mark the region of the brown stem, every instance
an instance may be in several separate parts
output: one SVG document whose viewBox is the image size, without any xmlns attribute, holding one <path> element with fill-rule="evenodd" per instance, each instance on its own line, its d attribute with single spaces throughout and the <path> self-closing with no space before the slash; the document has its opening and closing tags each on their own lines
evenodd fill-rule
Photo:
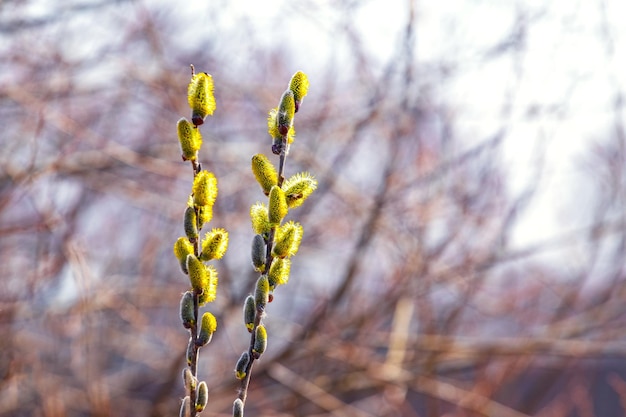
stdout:
<svg viewBox="0 0 626 417">
<path fill-rule="evenodd" d="M 189 361 L 188 366 L 194 378 L 197 378 L 197 367 L 199 348 L 197 341 L 198 332 L 197 328 L 199 320 L 199 294 L 193 289 L 193 313 L 194 321 L 189 329 L 190 335 L 190 343 L 192 346 L 192 353 L 190 358 L 185 358 Z M 189 394 L 190 396 L 190 417 L 194 417 L 197 415 L 195 407 L 196 399 L 196 389 L 191 389 Z M 191 161 L 194 179 L 200 170 L 200 165 L 195 159 Z M 200 236 L 193 242 L 194 250 L 194 255 L 198 258 L 200 250 L 200 244 L 199 246 Z M 200 217 L 197 209 L 195 209 L 196 213 L 196 227 L 199 236 L 201 227 L 200 222 Z M 192 67 L 191 65 L 193 75 L 193 64 Z"/>
<path fill-rule="evenodd" d="M 198 301 L 199 296 L 195 290 L 193 292 L 194 314 L 194 322 L 189 329 L 190 333 L 190 342 L 188 342 L 192 344 L 192 354 L 190 358 L 188 358 L 189 362 L 188 365 L 194 378 L 196 378 L 197 374 L 197 362 L 198 352 L 199 348 L 196 342 L 197 340 L 197 327 L 199 310 Z M 190 390 L 190 416 L 195 417 L 196 415 L 195 402 L 196 404 L 196 388 Z"/>
</svg>

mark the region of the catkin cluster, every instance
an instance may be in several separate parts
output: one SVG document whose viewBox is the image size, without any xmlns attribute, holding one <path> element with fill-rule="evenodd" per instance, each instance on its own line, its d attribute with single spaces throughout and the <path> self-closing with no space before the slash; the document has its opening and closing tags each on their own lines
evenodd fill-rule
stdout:
<svg viewBox="0 0 626 417">
<path fill-rule="evenodd" d="M 268 199 L 264 202 L 257 202 L 251 206 L 250 213 L 252 228 L 255 234 L 252 242 L 251 255 L 253 267 L 260 275 L 256 282 L 254 292 L 245 299 L 243 307 L 244 325 L 251 335 L 249 348 L 240 355 L 235 367 L 235 377 L 241 381 L 240 393 L 233 406 L 233 416 L 242 417 L 253 362 L 258 359 L 266 351 L 268 336 L 263 320 L 267 304 L 272 301 L 274 292 L 277 287 L 288 282 L 292 257 L 297 253 L 303 234 L 303 227 L 297 222 L 284 220 L 290 210 L 299 207 L 313 192 L 317 187 L 317 182 L 313 176 L 307 172 L 298 173 L 285 180 L 284 175 L 285 160 L 295 137 L 294 118 L 310 85 L 304 72 L 297 72 L 292 78 L 287 89 L 282 95 L 278 107 L 270 110 L 268 120 L 268 132 L 272 140 L 271 149 L 273 154 L 279 155 L 279 169 L 276 168 L 264 154 L 253 155 L 251 163 L 252 171 L 263 192 Z"/>
<path fill-rule="evenodd" d="M 178 238 L 173 249 L 182 271 L 188 277 L 190 289 L 182 295 L 180 303 L 180 316 L 183 326 L 189 330 L 190 337 L 187 347 L 187 365 L 183 371 L 183 381 L 186 392 L 180 411 L 180 416 L 194 416 L 205 409 L 208 399 L 208 390 L 206 382 L 197 380 L 197 368 L 199 349 L 209 343 L 217 327 L 216 317 L 211 312 L 204 312 L 200 318 L 199 308 L 215 300 L 217 295 L 218 274 L 214 266 L 207 262 L 222 258 L 228 247 L 228 233 L 222 228 L 213 228 L 200 238 L 200 231 L 211 221 L 213 214 L 213 206 L 217 197 L 218 189 L 215 175 L 201 167 L 197 160 L 202 143 L 202 137 L 198 126 L 203 124 L 205 117 L 212 114 L 216 106 L 213 94 L 213 84 L 212 77 L 205 73 L 195 74 L 192 65 L 192 77 L 188 87 L 188 100 L 192 113 L 190 122 L 185 118 L 181 118 L 177 124 L 178 137 L 184 161 L 190 161 L 194 177 L 191 191 L 183 217 L 183 227 L 185 235 Z"/>
</svg>

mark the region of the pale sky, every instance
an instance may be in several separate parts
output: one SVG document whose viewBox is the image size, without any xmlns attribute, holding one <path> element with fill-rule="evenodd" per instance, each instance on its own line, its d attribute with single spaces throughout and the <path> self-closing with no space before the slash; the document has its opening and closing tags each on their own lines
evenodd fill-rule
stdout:
<svg viewBox="0 0 626 417">
<path fill-rule="evenodd" d="M 453 76 L 436 85 L 436 98 L 454 114 L 455 135 L 472 146 L 506 127 L 505 164 L 511 172 L 508 185 L 512 195 L 524 190 L 536 171 L 538 155 L 546 155 L 537 199 L 520 223 L 513 243 L 521 247 L 542 241 L 589 222 L 593 189 L 585 162 L 590 144 L 606 142 L 616 118 L 624 120 L 624 112 L 615 116 L 615 97 L 626 89 L 626 48 L 618 47 L 626 43 L 626 26 L 622 23 L 626 12 L 626 2 L 619 0 L 577 1 L 565 0 L 504 2 L 493 0 L 445 0 L 434 2 L 413 2 L 416 16 L 414 56 L 419 67 L 443 62 L 453 70 Z M 237 42 L 260 46 L 278 44 L 288 52 L 294 68 L 302 68 L 315 80 L 331 62 L 340 63 L 348 45 L 338 35 L 346 22 L 352 22 L 369 60 L 379 61 L 369 69 L 376 77 L 402 40 L 410 2 L 405 0 L 374 0 L 358 2 L 358 12 L 347 14 L 335 1 L 293 2 L 284 0 L 188 1 L 184 7 L 174 6 L 167 0 L 157 0 L 144 3 L 147 8 L 164 6 L 173 15 L 171 21 L 190 22 L 172 32 L 186 43 L 198 28 L 218 36 L 242 36 Z M 517 33 L 523 40 L 523 47 L 516 53 L 497 54 L 498 49 L 507 50 L 502 40 Z M 50 1 L 31 2 L 31 16 L 47 14 Z M 234 50 L 232 54 L 234 66 L 251 66 L 245 51 Z M 67 39 L 77 57 L 89 50 L 81 39 Z M 115 62 L 103 62 L 101 67 L 114 66 Z M 93 31 L 104 30 L 95 23 Z M 233 47 L 226 42 L 216 47 Z M 120 14 L 111 20 L 127 18 Z M 502 112 L 508 104 L 510 111 Z M 227 9 L 228 13 L 214 12 Z"/>
<path fill-rule="evenodd" d="M 626 27 L 622 24 L 626 11 L 626 2 L 615 0 L 600 1 L 538 0 L 512 2 L 447 0 L 436 2 L 416 2 L 417 18 L 415 56 L 419 62 L 449 62 L 457 68 L 458 74 L 451 83 L 441 86 L 442 99 L 455 111 L 457 135 L 468 137 L 468 146 L 491 135 L 504 125 L 508 132 L 505 149 L 506 164 L 513 174 L 509 185 L 512 191 L 523 190 L 537 167 L 537 152 L 545 148 L 546 158 L 536 202 L 521 223 L 515 240 L 520 247 L 552 237 L 589 221 L 589 199 L 594 198 L 583 162 L 591 142 L 605 139 L 616 117 L 613 108 L 615 95 L 626 87 L 626 49 L 617 47 L 626 42 Z M 274 42 L 262 33 L 274 33 L 277 13 L 299 10 L 307 18 L 304 24 L 300 18 L 285 21 L 284 32 L 290 34 L 290 44 L 305 45 L 304 52 L 295 56 L 306 66 L 314 59 L 321 67 L 330 58 L 333 29 L 345 17 L 333 10 L 333 1 L 317 2 L 314 9 L 302 10 L 286 1 L 276 0 L 264 2 L 245 1 L 232 3 L 234 23 L 243 15 L 259 26 L 260 42 Z M 408 11 L 408 2 L 399 0 L 366 1 L 352 17 L 371 57 L 379 57 L 381 64 L 388 58 L 402 35 Z M 522 21 L 524 46 L 519 54 L 505 54 L 485 61 L 485 53 L 514 31 L 515 23 Z M 503 117 L 503 105 L 509 99 L 512 107 L 507 116 Z"/>
</svg>

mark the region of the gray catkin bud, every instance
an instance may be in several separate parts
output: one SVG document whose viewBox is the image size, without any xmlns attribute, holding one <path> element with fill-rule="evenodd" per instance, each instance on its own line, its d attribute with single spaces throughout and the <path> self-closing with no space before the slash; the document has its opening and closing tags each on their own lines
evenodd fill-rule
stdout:
<svg viewBox="0 0 626 417">
<path fill-rule="evenodd" d="M 253 350 L 257 357 L 264 353 L 266 349 L 267 345 L 267 333 L 265 328 L 262 324 L 256 327 L 255 338 Z"/>
<path fill-rule="evenodd" d="M 256 313 L 256 308 L 255 297 L 249 295 L 245 300 L 243 312 L 245 325 L 250 334 L 254 328 L 254 325 Z"/>
<path fill-rule="evenodd" d="M 205 381 L 201 381 L 198 386 L 195 408 L 197 413 L 203 411 L 206 406 L 208 402 L 208 389 L 207 385 Z"/>
<path fill-rule="evenodd" d="M 190 242 L 193 243 L 198 239 L 197 217 L 196 212 L 194 208 L 188 206 L 185 211 L 184 216 L 184 227 L 185 233 Z"/>
<path fill-rule="evenodd" d="M 295 111 L 295 99 L 293 91 L 289 89 L 282 94 L 277 116 L 277 121 L 278 129 L 281 135 L 287 135 L 292 124 L 293 124 L 293 120 Z"/>
<path fill-rule="evenodd" d="M 252 264 L 256 271 L 261 272 L 265 267 L 266 244 L 264 239 L 262 235 L 258 234 L 253 237 L 251 252 Z"/>
<path fill-rule="evenodd" d="M 183 400 L 181 404 L 181 406 L 179 414 L 180 417 L 189 417 L 191 413 L 190 406 L 190 397 L 186 396 Z"/>
<path fill-rule="evenodd" d="M 236 398 L 233 404 L 233 417 L 243 417 L 244 413 L 243 414 L 244 406 L 242 399 Z"/>
<path fill-rule="evenodd" d="M 217 323 L 216 319 L 213 314 L 209 312 L 206 312 L 202 315 L 200 329 L 196 341 L 196 346 L 203 346 L 210 342 L 215 331 L 217 327 Z"/>
<path fill-rule="evenodd" d="M 250 361 L 250 356 L 248 352 L 249 351 L 244 351 L 237 362 L 235 370 L 235 375 L 237 379 L 241 380 L 245 378 L 246 376 L 246 370 Z"/>
<path fill-rule="evenodd" d="M 263 312 L 268 301 L 269 295 L 269 283 L 267 275 L 261 275 L 257 281 L 256 286 L 254 301 L 255 301 L 256 307 L 257 312 Z"/>
<path fill-rule="evenodd" d="M 183 326 L 188 329 L 192 327 L 193 324 L 195 324 L 194 307 L 193 292 L 187 291 L 182 295 L 180 303 L 180 315 Z"/>
<path fill-rule="evenodd" d="M 192 365 L 195 352 L 195 346 L 193 341 L 190 337 L 186 354 L 188 367 Z"/>
<path fill-rule="evenodd" d="M 183 380 L 186 392 L 188 394 L 192 391 L 196 390 L 197 381 L 195 377 L 193 375 L 190 369 L 190 368 L 187 367 L 183 369 Z"/>
</svg>

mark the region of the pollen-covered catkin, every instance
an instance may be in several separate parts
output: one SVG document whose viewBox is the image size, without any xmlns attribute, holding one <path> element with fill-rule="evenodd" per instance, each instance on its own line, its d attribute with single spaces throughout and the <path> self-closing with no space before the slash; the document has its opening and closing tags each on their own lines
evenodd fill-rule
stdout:
<svg viewBox="0 0 626 417">
<path fill-rule="evenodd" d="M 278 175 L 276 169 L 266 156 L 262 154 L 257 154 L 252 157 L 251 165 L 254 176 L 261 187 L 265 195 L 267 196 L 273 186 L 277 185 L 278 181 Z"/>
<path fill-rule="evenodd" d="M 303 172 L 294 175 L 285 181 L 282 186 L 285 194 L 287 203 L 289 208 L 299 207 L 317 188 L 317 180 L 312 175 L 307 172 Z"/>
<path fill-rule="evenodd" d="M 200 256 L 200 260 L 207 261 L 215 259 L 221 259 L 225 253 L 228 247 L 228 232 L 220 228 L 218 229 L 213 229 L 209 232 L 206 233 L 202 243 L 202 250 Z"/>
<path fill-rule="evenodd" d="M 302 238 L 303 232 L 302 226 L 298 223 L 291 221 L 280 226 L 276 231 L 274 247 L 271 254 L 276 257 L 282 258 L 294 256 L 297 252 Z"/>
<path fill-rule="evenodd" d="M 273 261 L 268 274 L 268 280 L 270 291 L 274 290 L 276 286 L 288 283 L 291 264 L 290 260 L 286 258 L 275 258 Z"/>
<path fill-rule="evenodd" d="M 269 233 L 272 227 L 269 220 L 268 207 L 263 203 L 256 203 L 251 206 L 250 213 L 251 220 L 253 229 L 255 233 L 261 235 Z"/>
<path fill-rule="evenodd" d="M 191 123 L 185 118 L 181 118 L 177 124 L 177 131 L 182 154 L 182 159 L 186 161 L 187 160 L 193 161 L 197 159 L 197 154 L 202 145 L 202 137 L 200 131 Z"/>
<path fill-rule="evenodd" d="M 187 269 L 189 272 L 189 278 L 191 285 L 193 289 L 197 294 L 201 294 L 208 288 L 209 282 L 207 274 L 207 268 L 195 255 L 191 254 L 187 256 Z"/>
<path fill-rule="evenodd" d="M 274 226 L 278 226 L 284 217 L 287 215 L 288 209 L 287 203 L 285 198 L 285 194 L 281 188 L 277 186 L 271 188 L 269 196 L 268 214 L 268 218 L 270 225 Z"/>
<path fill-rule="evenodd" d="M 181 269 L 184 274 L 188 274 L 187 263 L 187 259 L 188 255 L 193 254 L 194 249 L 192 244 L 187 237 L 183 237 L 178 238 L 173 247 L 174 254 L 178 260 L 181 267 Z"/>
<path fill-rule="evenodd" d="M 199 74 L 194 74 L 188 86 L 188 102 L 192 112 L 192 121 L 195 126 L 202 125 L 207 115 L 212 115 L 216 107 L 216 105 L 213 93 L 213 81 L 212 76 L 206 73 L 197 73 Z"/>
<path fill-rule="evenodd" d="M 308 77 L 301 71 L 297 71 L 292 77 L 290 81 L 289 88 L 294 94 L 295 104 L 295 112 L 298 112 L 300 106 L 305 95 L 306 96 L 308 91 L 309 85 Z"/>
<path fill-rule="evenodd" d="M 208 171 L 205 170 L 201 171 L 195 176 L 192 188 L 193 196 L 193 203 L 195 207 L 209 206 L 213 206 L 218 193 L 217 182 L 215 175 Z"/>
</svg>

